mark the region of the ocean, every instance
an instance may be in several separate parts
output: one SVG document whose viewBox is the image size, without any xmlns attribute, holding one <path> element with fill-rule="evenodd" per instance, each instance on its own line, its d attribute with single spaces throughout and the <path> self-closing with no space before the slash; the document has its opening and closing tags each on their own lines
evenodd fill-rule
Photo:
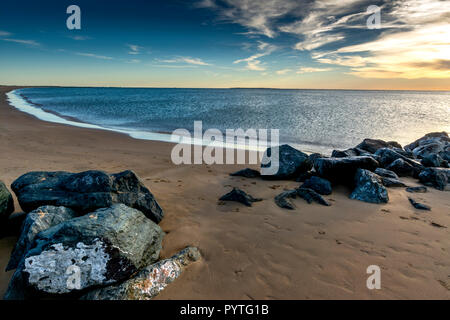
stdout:
<svg viewBox="0 0 450 320">
<path fill-rule="evenodd" d="M 177 129 L 193 130 L 194 121 L 202 121 L 204 131 L 211 128 L 222 130 L 225 134 L 225 129 L 280 129 L 280 143 L 288 143 L 306 152 L 319 152 L 328 153 L 335 149 L 344 149 L 355 146 L 365 138 L 374 138 L 398 142 L 403 145 L 411 142 L 429 132 L 438 131 L 450 131 L 450 92 L 383 91 L 319 90 L 237 89 L 118 88 L 25 88 L 9 93 L 8 98 L 14 106 L 43 120 L 90 128 L 95 128 L 122 132 L 139 139 L 170 141 L 170 133 Z"/>
</svg>

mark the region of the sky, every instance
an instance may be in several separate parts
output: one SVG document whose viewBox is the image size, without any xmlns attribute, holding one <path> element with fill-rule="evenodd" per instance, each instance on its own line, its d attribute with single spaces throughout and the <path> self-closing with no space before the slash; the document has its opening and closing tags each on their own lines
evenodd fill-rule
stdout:
<svg viewBox="0 0 450 320">
<path fill-rule="evenodd" d="M 2 1 L 0 8 L 0 85 L 112 86 L 129 87 L 175 87 L 206 88 L 255 87 L 297 89 L 379 89 L 450 90 L 450 1 L 430 0 L 231 0 L 136 0 L 118 1 L 92 0 L 22 1 Z M 81 11 L 81 30 L 70 30 L 67 26 L 69 5 L 77 5 Z M 379 8 L 380 23 L 376 24 L 377 13 L 374 9 Z"/>
</svg>

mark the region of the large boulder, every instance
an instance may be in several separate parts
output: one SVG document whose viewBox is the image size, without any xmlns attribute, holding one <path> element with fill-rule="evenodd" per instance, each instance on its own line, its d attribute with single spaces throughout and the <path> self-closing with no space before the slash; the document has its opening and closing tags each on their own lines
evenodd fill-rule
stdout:
<svg viewBox="0 0 450 320">
<path fill-rule="evenodd" d="M 445 143 L 450 143 L 450 139 L 447 133 L 448 132 L 432 132 L 434 133 L 429 133 L 427 134 L 423 137 L 410 144 L 405 146 L 404 149 L 411 152 L 419 146 L 434 142 Z"/>
<path fill-rule="evenodd" d="M 383 185 L 381 180 L 379 176 L 368 170 L 362 169 L 358 169 L 355 178 L 355 183 L 356 187 L 350 196 L 351 199 L 359 200 L 364 202 L 380 204 L 381 203 L 388 203 L 389 199 L 388 193 L 386 189 Z"/>
<path fill-rule="evenodd" d="M 89 214 L 66 221 L 39 233 L 35 238 L 31 247 L 19 264 L 10 283 L 5 299 L 19 299 L 41 297 L 47 294 L 79 294 L 90 288 L 109 285 L 125 280 L 146 266 L 152 264 L 158 260 L 164 233 L 159 226 L 146 217 L 142 212 L 121 204 L 116 204 L 108 208 L 103 208 Z"/>
<path fill-rule="evenodd" d="M 72 210 L 65 207 L 43 206 L 27 214 L 22 226 L 21 234 L 11 255 L 11 257 L 5 271 L 15 270 L 25 254 L 30 249 L 34 239 L 38 233 L 58 224 L 76 217 L 76 213 Z"/>
<path fill-rule="evenodd" d="M 328 180 L 316 176 L 312 176 L 311 178 L 305 181 L 301 187 L 304 188 L 308 188 L 313 190 L 322 195 L 329 195 L 332 193 L 332 189 L 331 184 Z"/>
<path fill-rule="evenodd" d="M 445 190 L 449 180 L 450 173 L 450 169 L 429 168 L 425 168 L 427 169 L 422 170 L 419 175 L 419 179 L 424 185 L 433 187 L 439 190 Z"/>
<path fill-rule="evenodd" d="M 128 206 L 139 210 L 156 223 L 159 223 L 163 217 L 163 212 L 153 195 L 144 185 L 139 179 L 133 171 L 127 171 L 110 175 L 102 171 L 89 171 L 81 173 L 55 172 L 31 172 L 24 175 L 13 182 L 12 187 L 17 196 L 22 209 L 27 212 L 34 210 L 41 206 L 48 205 L 68 207 L 81 214 L 94 211 L 97 209 L 107 207 L 117 203 L 122 203 Z"/>
<path fill-rule="evenodd" d="M 374 139 L 364 139 L 360 144 L 356 146 L 357 149 L 361 149 L 373 154 L 377 151 L 382 148 L 397 148 L 401 149 L 403 147 L 396 142 L 387 142 L 382 140 Z"/>
<path fill-rule="evenodd" d="M 267 149 L 263 157 L 261 165 L 261 174 L 262 178 L 272 180 L 279 180 L 295 178 L 300 174 L 308 171 L 313 167 L 308 155 L 288 145 L 280 145 L 282 146 Z"/>
<path fill-rule="evenodd" d="M 353 184 L 354 178 L 356 172 L 359 168 L 366 169 L 373 171 L 380 165 L 376 160 L 371 157 L 365 156 L 360 156 L 358 157 L 336 158 L 321 158 L 316 160 L 315 165 L 315 169 L 318 174 L 322 177 L 332 182 L 335 182 L 347 184 Z"/>
<path fill-rule="evenodd" d="M 13 198 L 11 194 L 4 183 L 0 180 L 0 224 L 3 224 L 8 218 L 10 214 L 14 212 L 14 203 Z"/>
<path fill-rule="evenodd" d="M 145 268 L 134 277 L 120 284 L 115 285 L 93 290 L 82 297 L 81 300 L 150 300 L 157 296 L 168 285 L 178 278 L 187 266 L 201 258 L 199 250 L 194 247 L 188 247 L 170 258 L 158 262 Z"/>
</svg>

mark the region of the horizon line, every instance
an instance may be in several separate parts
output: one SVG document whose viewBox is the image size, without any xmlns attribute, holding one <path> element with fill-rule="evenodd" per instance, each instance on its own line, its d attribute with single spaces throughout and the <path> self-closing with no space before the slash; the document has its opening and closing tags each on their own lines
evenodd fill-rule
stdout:
<svg viewBox="0 0 450 320">
<path fill-rule="evenodd" d="M 213 90 L 237 90 L 241 89 L 250 90 L 318 90 L 327 91 L 325 90 L 334 91 L 400 91 L 433 92 L 446 92 L 450 91 L 450 89 L 372 89 L 332 88 L 286 88 L 264 87 L 178 87 L 176 86 L 172 87 L 164 86 L 159 87 L 157 86 L 84 86 L 68 85 L 70 86 L 62 85 L 6 85 L 0 84 L 0 87 L 34 88 L 101 88 L 134 89 L 190 89 Z"/>
</svg>

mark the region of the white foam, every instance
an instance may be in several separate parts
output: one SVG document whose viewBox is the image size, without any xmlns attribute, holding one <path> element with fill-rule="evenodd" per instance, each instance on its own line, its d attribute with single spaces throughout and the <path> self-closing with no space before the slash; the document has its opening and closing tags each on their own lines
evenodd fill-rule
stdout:
<svg viewBox="0 0 450 320">
<path fill-rule="evenodd" d="M 157 141 L 181 144 L 209 146 L 211 147 L 228 148 L 241 149 L 253 151 L 265 151 L 266 148 L 259 146 L 255 143 L 251 143 L 247 145 L 229 144 L 217 141 L 213 141 L 193 138 L 193 137 L 170 134 L 158 133 L 147 131 L 123 130 L 125 129 L 110 128 L 97 125 L 69 120 L 44 110 L 35 106 L 28 102 L 14 90 L 7 93 L 8 100 L 11 105 L 21 111 L 32 115 L 43 121 L 68 125 L 84 128 L 111 131 L 126 134 L 135 139 Z"/>
</svg>

